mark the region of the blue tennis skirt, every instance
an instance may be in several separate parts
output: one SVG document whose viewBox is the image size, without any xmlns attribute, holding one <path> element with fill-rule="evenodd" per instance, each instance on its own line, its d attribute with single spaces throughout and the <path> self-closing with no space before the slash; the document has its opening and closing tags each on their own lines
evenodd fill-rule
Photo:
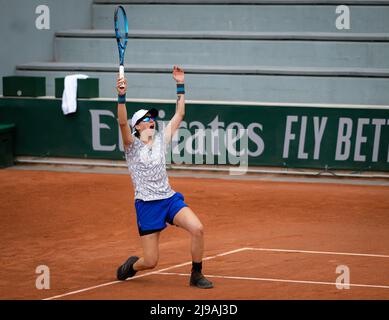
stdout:
<svg viewBox="0 0 389 320">
<path fill-rule="evenodd" d="M 177 192 L 169 198 L 165 199 L 150 201 L 145 201 L 138 199 L 135 200 L 135 204 L 137 219 L 138 228 L 140 236 L 150 234 L 161 231 L 167 227 L 167 223 L 173 225 L 173 220 L 176 215 L 183 207 L 187 207 L 187 204 L 185 204 L 183 195 Z"/>
</svg>

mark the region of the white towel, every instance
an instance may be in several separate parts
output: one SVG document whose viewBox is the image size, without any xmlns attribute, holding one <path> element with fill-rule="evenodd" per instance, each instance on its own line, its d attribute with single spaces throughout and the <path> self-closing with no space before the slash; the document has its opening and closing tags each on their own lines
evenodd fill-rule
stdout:
<svg viewBox="0 0 389 320">
<path fill-rule="evenodd" d="M 63 112 L 65 115 L 67 114 L 76 112 L 77 108 L 77 79 L 86 79 L 89 77 L 86 75 L 80 74 L 76 74 L 74 75 L 70 75 L 65 77 L 64 82 L 64 90 L 62 98 L 62 108 Z"/>
</svg>

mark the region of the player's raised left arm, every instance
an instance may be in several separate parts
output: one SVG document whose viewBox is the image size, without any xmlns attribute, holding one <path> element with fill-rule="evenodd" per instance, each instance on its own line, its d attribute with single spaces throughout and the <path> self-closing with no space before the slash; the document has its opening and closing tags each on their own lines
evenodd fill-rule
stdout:
<svg viewBox="0 0 389 320">
<path fill-rule="evenodd" d="M 180 125 L 180 124 L 184 117 L 185 113 L 185 98 L 184 75 L 184 70 L 177 66 L 174 66 L 173 71 L 173 77 L 177 84 L 177 97 L 176 110 L 174 115 L 167 126 L 165 130 L 165 141 L 169 143 L 174 134 Z"/>
</svg>

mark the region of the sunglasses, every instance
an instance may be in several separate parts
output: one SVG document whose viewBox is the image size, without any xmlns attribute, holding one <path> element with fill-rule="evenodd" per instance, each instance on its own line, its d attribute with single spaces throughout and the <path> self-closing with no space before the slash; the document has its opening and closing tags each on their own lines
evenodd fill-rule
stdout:
<svg viewBox="0 0 389 320">
<path fill-rule="evenodd" d="M 147 116 L 141 120 L 144 122 L 149 122 L 151 120 L 155 121 L 156 118 L 155 117 L 151 117 Z"/>
</svg>

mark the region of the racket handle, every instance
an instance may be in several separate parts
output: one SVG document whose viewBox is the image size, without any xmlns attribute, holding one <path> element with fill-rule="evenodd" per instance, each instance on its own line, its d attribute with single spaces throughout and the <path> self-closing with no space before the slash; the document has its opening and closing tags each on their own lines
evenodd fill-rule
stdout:
<svg viewBox="0 0 389 320">
<path fill-rule="evenodd" d="M 120 65 L 119 70 L 119 78 L 123 79 L 124 77 L 124 66 L 122 65 Z"/>
<path fill-rule="evenodd" d="M 119 70 L 119 77 L 120 79 L 124 79 L 124 66 L 122 65 L 120 65 Z M 124 87 L 123 83 L 121 83 L 120 88 L 123 89 Z"/>
</svg>

